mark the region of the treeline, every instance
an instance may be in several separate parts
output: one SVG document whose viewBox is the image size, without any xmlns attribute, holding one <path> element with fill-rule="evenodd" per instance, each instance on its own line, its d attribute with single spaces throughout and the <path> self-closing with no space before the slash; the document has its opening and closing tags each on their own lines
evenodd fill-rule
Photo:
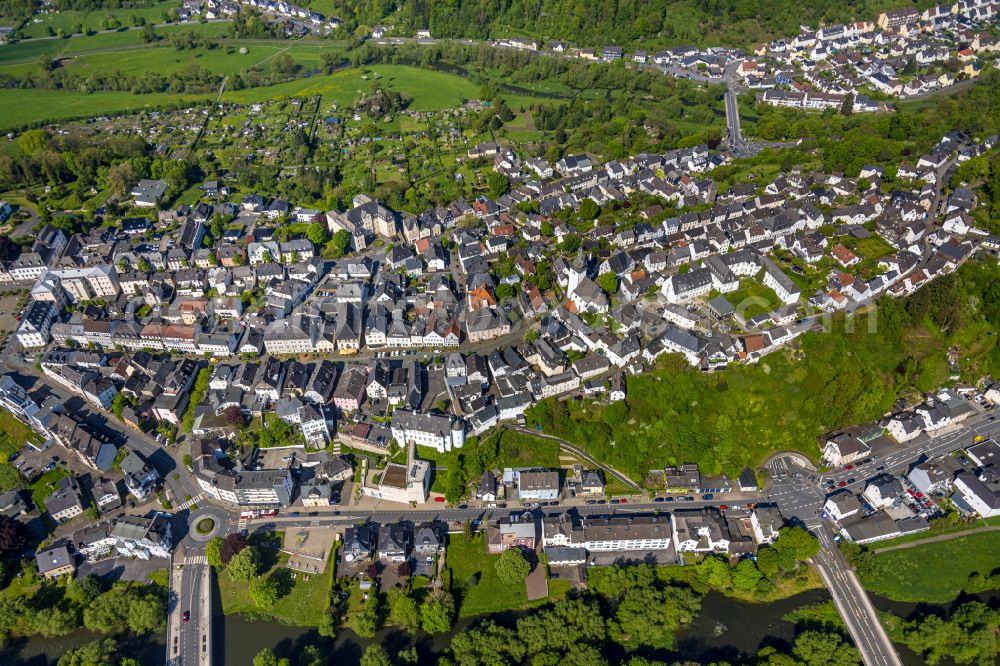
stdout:
<svg viewBox="0 0 1000 666">
<path fill-rule="evenodd" d="M 986 321 L 994 331 L 1000 326 L 1000 270 L 994 261 L 965 263 L 957 273 L 938 278 L 904 301 L 883 297 L 871 311 L 848 318 L 835 316 L 829 332 L 808 332 L 799 338 L 798 350 L 773 353 L 754 365 L 733 365 L 721 373 L 703 374 L 676 355 L 665 356 L 653 372 L 628 376 L 626 401 L 609 404 L 546 399 L 529 409 L 528 422 L 577 444 L 601 460 L 640 477 L 648 470 L 681 463 L 697 462 L 705 472 L 737 474 L 745 466 L 758 464 L 772 451 L 788 448 L 819 457 L 818 436 L 838 427 L 875 420 L 891 408 L 898 395 L 908 391 L 931 391 L 952 375 L 944 354 L 951 344 L 975 339 L 974 347 L 966 349 L 961 374 L 966 381 L 1000 371 L 1000 358 L 994 337 L 981 338 L 978 332 Z"/>
<path fill-rule="evenodd" d="M 892 639 L 905 645 L 925 660 L 927 664 L 933 666 L 943 661 L 961 665 L 972 664 L 984 666 L 996 664 L 1000 656 L 1000 610 L 978 601 L 962 603 L 947 616 L 930 614 L 908 620 L 902 620 L 890 616 L 887 620 L 887 629 Z"/>
<path fill-rule="evenodd" d="M 850 21 L 858 17 L 873 19 L 886 5 L 868 0 L 817 0 L 805 3 L 792 0 L 668 0 L 664 3 L 644 0 L 619 0 L 611 4 L 597 0 L 452 0 L 446 3 L 427 0 L 381 0 L 370 3 L 355 3 L 344 0 L 333 0 L 328 12 L 341 18 L 347 31 L 383 24 L 392 24 L 411 34 L 420 29 L 429 28 L 434 37 L 486 39 L 514 35 L 529 35 L 539 39 L 560 39 L 580 46 L 639 45 L 652 39 L 659 43 L 725 43 L 743 47 L 758 39 L 797 35 L 800 25 Z M 932 0 L 919 0 L 913 4 L 923 7 L 933 4 Z"/>
<path fill-rule="evenodd" d="M 125 197 L 129 187 L 141 178 L 163 178 L 168 184 L 165 201 L 178 194 L 203 176 L 201 168 L 196 162 L 181 162 L 153 155 L 151 146 L 140 137 L 119 135 L 91 135 L 86 133 L 52 134 L 40 129 L 23 132 L 18 140 L 21 151 L 18 156 L 0 155 L 0 185 L 10 189 L 43 182 L 52 186 L 71 185 L 84 198 L 91 187 L 109 187 L 118 197 Z"/>
<path fill-rule="evenodd" d="M 90 11 L 104 9 L 112 9 L 154 7 L 161 3 L 161 0 L 54 0 L 53 4 L 61 11 L 69 10 Z"/>
<path fill-rule="evenodd" d="M 95 92 L 129 92 L 141 94 L 170 92 L 180 94 L 210 93 L 217 90 L 224 76 L 202 69 L 198 64 L 193 63 L 184 70 L 165 75 L 155 71 L 148 71 L 136 76 L 126 76 L 121 70 L 83 75 L 62 69 L 44 69 L 26 73 L 17 77 L 0 72 L 0 88 L 63 90 L 88 93 Z"/>
<path fill-rule="evenodd" d="M 689 586 L 669 582 L 661 574 L 665 569 L 644 565 L 599 569 L 589 591 L 573 593 L 549 606 L 534 610 L 514 621 L 489 618 L 453 636 L 446 654 L 440 655 L 436 663 L 445 666 L 514 666 L 518 664 L 572 664 L 576 666 L 605 666 L 610 663 L 621 663 L 630 666 L 656 666 L 673 662 L 681 655 L 675 651 L 676 636 L 700 613 L 702 594 Z M 848 666 L 860 663 L 860 656 L 838 628 L 801 625 L 793 642 L 784 650 L 768 647 L 752 655 L 739 655 L 732 663 L 760 666 L 795 664 L 799 666 Z M 410 648 L 399 649 L 395 655 L 377 645 L 368 650 L 360 663 L 385 665 L 414 663 Z M 395 589 L 389 596 L 397 602 L 408 598 Z M 405 604 L 406 612 L 415 617 L 411 604 Z"/>
<path fill-rule="evenodd" d="M 40 635 L 44 637 L 64 636 L 81 628 L 100 634 L 115 636 L 128 635 L 140 636 L 163 628 L 166 616 L 166 589 L 157 585 L 145 585 L 137 583 L 117 584 L 109 588 L 95 576 L 89 576 L 67 583 L 43 583 L 35 593 L 14 595 L 6 594 L 0 595 L 0 636 L 23 636 Z M 29 572 L 26 579 L 23 571 L 21 585 L 28 585 L 37 575 Z"/>
</svg>

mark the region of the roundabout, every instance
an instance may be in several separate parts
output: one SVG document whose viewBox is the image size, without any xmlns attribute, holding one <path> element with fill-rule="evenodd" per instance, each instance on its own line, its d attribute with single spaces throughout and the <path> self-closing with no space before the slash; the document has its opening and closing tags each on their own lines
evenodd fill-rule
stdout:
<svg viewBox="0 0 1000 666">
<path fill-rule="evenodd" d="M 206 542 L 217 536 L 222 537 L 228 532 L 230 518 L 228 513 L 220 508 L 212 506 L 206 506 L 192 513 L 188 518 L 187 523 L 188 529 L 184 540 L 188 545 L 201 546 Z"/>
</svg>

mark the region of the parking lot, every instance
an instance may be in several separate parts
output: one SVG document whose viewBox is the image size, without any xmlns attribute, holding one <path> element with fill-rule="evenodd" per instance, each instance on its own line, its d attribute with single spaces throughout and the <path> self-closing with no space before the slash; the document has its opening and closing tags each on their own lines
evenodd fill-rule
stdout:
<svg viewBox="0 0 1000 666">
<path fill-rule="evenodd" d="M 18 325 L 17 317 L 21 308 L 18 306 L 23 293 L 22 291 L 1 291 L 0 296 L 0 324 L 0 334 L 14 331 Z"/>
</svg>

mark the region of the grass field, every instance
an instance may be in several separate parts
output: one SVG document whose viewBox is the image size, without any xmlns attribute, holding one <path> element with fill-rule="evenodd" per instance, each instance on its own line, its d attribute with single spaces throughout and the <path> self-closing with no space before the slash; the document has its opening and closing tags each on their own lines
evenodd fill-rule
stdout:
<svg viewBox="0 0 1000 666">
<path fill-rule="evenodd" d="M 114 19 L 118 21 L 124 26 L 130 25 L 130 16 L 141 17 L 148 23 L 155 24 L 162 22 L 164 12 L 180 7 L 180 3 L 175 0 L 169 0 L 150 7 L 123 8 L 91 11 L 69 10 L 52 13 L 36 15 L 22 29 L 26 37 L 41 37 L 49 35 L 49 30 L 70 33 L 76 25 L 95 30 L 104 30 L 104 21 Z"/>
<path fill-rule="evenodd" d="M 164 105 L 210 100 L 213 95 L 178 95 L 170 93 L 156 93 L 141 95 L 124 92 L 109 92 L 85 93 L 43 90 L 5 89 L 0 92 L 0 129 L 10 129 L 35 121 L 53 121 L 151 109 Z M 438 110 L 458 106 L 462 100 L 474 97 L 478 88 L 466 80 L 454 75 L 402 66 L 385 65 L 373 68 L 383 74 L 379 84 L 412 97 L 411 109 L 418 111 Z M 363 93 L 372 90 L 373 80 L 362 80 L 358 69 L 348 69 L 329 75 L 309 77 L 278 85 L 225 92 L 223 101 L 249 103 L 279 98 L 321 94 L 324 104 L 350 105 Z M 163 59 L 169 57 L 192 58 L 169 49 L 157 49 L 142 58 Z M 193 60 L 201 64 L 210 62 L 212 58 L 233 58 L 219 65 L 209 65 L 221 70 L 242 56 L 228 56 L 220 52 L 206 56 L 206 60 Z"/>
<path fill-rule="evenodd" d="M 59 480 L 71 474 L 64 468 L 58 467 L 45 473 L 32 484 L 31 493 L 32 501 L 39 510 L 45 510 L 44 500 L 56 490 Z"/>
<path fill-rule="evenodd" d="M 9 456 L 20 449 L 28 441 L 41 441 L 37 434 L 19 420 L 11 413 L 4 409 L 0 411 L 0 492 L 5 492 L 20 486 L 20 477 L 12 464 L 7 461 Z"/>
<path fill-rule="evenodd" d="M 459 603 L 459 615 L 463 617 L 513 610 L 546 603 L 568 591 L 567 587 L 557 580 L 558 585 L 551 585 L 549 598 L 531 602 L 527 600 L 525 585 L 508 586 L 500 581 L 495 570 L 495 563 L 501 556 L 486 554 L 484 534 L 480 533 L 469 540 L 460 535 L 450 535 L 446 555 L 446 565 L 451 571 L 452 590 Z"/>
<path fill-rule="evenodd" d="M 210 99 L 210 95 L 177 95 L 169 93 L 157 93 L 146 95 L 138 95 L 124 92 L 86 93 L 22 89 L 7 89 L 0 92 L 0 129 L 7 130 L 37 121 L 54 121 L 152 109 L 181 102 L 191 102 Z"/>
<path fill-rule="evenodd" d="M 256 606 L 250 596 L 249 587 L 246 583 L 234 582 L 226 571 L 219 571 L 217 577 L 224 614 L 230 614 L 247 612 L 257 614 L 265 613 L 271 615 L 280 623 L 298 626 L 317 626 L 328 606 L 334 568 L 333 561 L 329 561 L 325 574 L 318 576 L 311 576 L 307 582 L 301 572 L 297 573 L 293 588 L 289 594 L 281 598 L 270 609 L 261 609 Z M 261 575 L 266 576 L 273 575 L 283 569 L 289 555 L 277 552 L 280 542 L 280 535 L 265 539 L 255 538 L 250 541 L 265 551 L 264 562 L 272 565 Z"/>
<path fill-rule="evenodd" d="M 737 314 L 745 320 L 770 311 L 780 306 L 781 302 L 770 288 L 753 279 L 742 279 L 736 291 L 722 295 L 734 306 Z"/>
<path fill-rule="evenodd" d="M 142 33 L 138 30 L 122 30 L 91 35 L 80 35 L 64 39 L 43 39 L 27 40 L 0 48 L 0 66 L 6 66 L 14 63 L 37 65 L 38 58 L 44 54 L 52 57 L 114 50 L 155 48 L 162 45 L 163 41 L 146 45 L 142 40 Z M 222 23 L 202 24 L 193 23 L 189 24 L 177 24 L 156 28 L 157 34 L 166 39 L 174 32 L 179 31 L 195 32 L 209 38 L 220 38 L 228 29 L 228 24 Z M 238 46 L 237 39 L 232 42 Z"/>
<path fill-rule="evenodd" d="M 953 600 L 963 590 L 970 592 L 982 590 L 967 590 L 970 575 L 977 572 L 986 576 L 1000 566 L 1000 532 L 985 532 L 942 542 L 932 543 L 875 555 L 873 567 L 861 572 L 862 584 L 871 592 L 901 601 L 941 603 Z"/>
</svg>

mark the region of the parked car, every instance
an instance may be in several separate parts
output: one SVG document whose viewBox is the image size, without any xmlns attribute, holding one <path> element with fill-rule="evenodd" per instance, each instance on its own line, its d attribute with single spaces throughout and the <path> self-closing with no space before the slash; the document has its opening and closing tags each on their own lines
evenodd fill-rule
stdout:
<svg viewBox="0 0 1000 666">
<path fill-rule="evenodd" d="M 702 495 L 702 500 L 709 501 L 713 499 L 714 495 L 710 493 L 707 493 Z"/>
</svg>

